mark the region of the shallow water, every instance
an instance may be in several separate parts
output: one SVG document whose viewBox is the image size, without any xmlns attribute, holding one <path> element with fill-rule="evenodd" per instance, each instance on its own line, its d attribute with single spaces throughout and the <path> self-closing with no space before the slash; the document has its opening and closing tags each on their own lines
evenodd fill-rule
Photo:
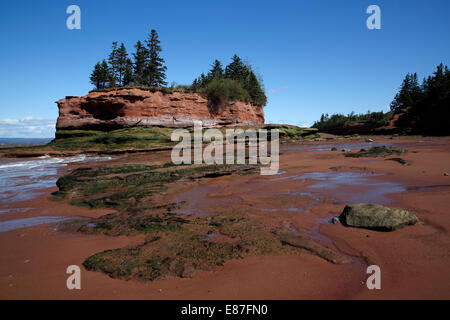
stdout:
<svg viewBox="0 0 450 320">
<path fill-rule="evenodd" d="M 351 143 L 333 144 L 311 145 L 291 145 L 281 146 L 280 150 L 294 150 L 317 151 L 331 151 L 332 148 L 335 148 L 340 151 L 344 149 L 347 151 L 366 149 L 366 150 L 377 146 L 391 146 L 394 144 L 386 142 L 384 143 L 370 142 L 355 142 Z"/>
<path fill-rule="evenodd" d="M 111 160 L 111 157 L 88 156 L 84 155 L 79 155 L 70 157 L 54 157 L 44 156 L 36 159 L 22 160 L 0 159 L 0 203 L 3 205 L 32 199 L 42 193 L 42 189 L 48 188 L 54 186 L 56 182 L 59 169 L 66 166 L 70 163 L 82 163 L 92 161 L 100 161 Z"/>
<path fill-rule="evenodd" d="M 332 171 L 330 172 L 314 172 L 295 175 L 272 179 L 268 181 L 298 180 L 302 183 L 312 181 L 307 187 L 312 193 L 319 194 L 330 196 L 341 203 L 351 204 L 352 203 L 369 203 L 385 205 L 392 201 L 388 196 L 389 194 L 406 192 L 407 188 L 402 184 L 395 182 L 387 182 L 377 178 L 384 176 L 383 174 L 378 174 L 355 172 L 338 172 Z"/>
<path fill-rule="evenodd" d="M 39 217 L 33 217 L 21 219 L 11 220 L 0 222 L 0 232 L 12 231 L 13 230 L 44 224 L 54 223 L 70 219 L 73 219 L 73 217 L 51 216 L 43 216 Z"/>
</svg>

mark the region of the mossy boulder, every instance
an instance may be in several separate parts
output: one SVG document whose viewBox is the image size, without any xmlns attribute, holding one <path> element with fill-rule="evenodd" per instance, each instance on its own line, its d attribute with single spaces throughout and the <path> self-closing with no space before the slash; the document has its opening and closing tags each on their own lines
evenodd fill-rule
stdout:
<svg viewBox="0 0 450 320">
<path fill-rule="evenodd" d="M 418 219 L 415 215 L 408 212 L 409 211 L 393 208 L 389 208 L 384 206 L 372 204 L 353 204 L 348 206 L 347 204 L 339 218 L 342 224 L 346 226 L 364 228 L 382 231 L 391 231 L 399 229 L 409 225 L 413 225 L 417 223 Z"/>
</svg>

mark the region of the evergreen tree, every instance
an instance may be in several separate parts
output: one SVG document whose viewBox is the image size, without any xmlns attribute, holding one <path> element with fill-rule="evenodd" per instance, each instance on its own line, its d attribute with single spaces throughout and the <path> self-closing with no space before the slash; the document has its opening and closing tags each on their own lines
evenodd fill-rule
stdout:
<svg viewBox="0 0 450 320">
<path fill-rule="evenodd" d="M 413 107 L 422 93 L 422 89 L 419 85 L 417 75 L 416 73 L 412 74 L 408 73 L 405 77 L 399 90 L 391 104 L 391 109 L 394 113 L 398 113 L 404 111 L 404 109 L 409 107 Z"/>
<path fill-rule="evenodd" d="M 133 83 L 134 78 L 133 73 L 133 63 L 131 59 L 129 58 L 126 59 L 125 70 L 123 80 L 123 86 L 126 86 L 132 83 Z"/>
<path fill-rule="evenodd" d="M 111 77 L 109 68 L 107 63 L 105 59 L 103 59 L 100 70 L 101 79 L 100 83 L 102 88 L 105 88 L 110 87 L 110 79 Z"/>
<path fill-rule="evenodd" d="M 245 83 L 244 87 L 247 91 L 250 96 L 251 100 L 255 105 L 262 106 L 266 105 L 267 101 L 267 98 L 260 82 L 257 78 L 254 72 L 249 68 L 248 76 Z"/>
<path fill-rule="evenodd" d="M 232 58 L 232 62 L 228 65 L 226 66 L 225 73 L 224 77 L 227 78 L 239 81 L 243 83 L 248 74 L 248 69 L 247 67 L 240 58 L 235 54 Z"/>
<path fill-rule="evenodd" d="M 219 79 L 223 78 L 224 72 L 220 61 L 216 59 L 212 65 L 211 64 L 211 69 L 208 74 L 208 76 L 207 76 L 209 80 L 215 79 Z"/>
<path fill-rule="evenodd" d="M 136 50 L 137 51 L 133 54 L 134 58 L 134 82 L 138 85 L 144 85 L 145 83 L 146 75 L 145 77 L 147 67 L 148 59 L 148 51 L 146 47 L 140 42 L 142 41 L 138 41 L 135 46 Z"/>
<path fill-rule="evenodd" d="M 112 42 L 112 50 L 108 58 L 110 74 L 109 85 L 110 87 L 114 87 L 118 84 L 120 83 L 119 80 L 118 73 L 119 75 L 119 62 L 118 53 L 117 42 Z"/>
<path fill-rule="evenodd" d="M 121 43 L 121 45 L 117 51 L 117 79 L 120 86 L 124 86 L 124 80 L 125 74 L 127 71 L 127 67 L 128 55 L 125 47 L 123 43 Z"/>
<path fill-rule="evenodd" d="M 107 64 L 105 60 L 103 60 L 102 63 L 98 62 L 95 66 L 93 72 L 92 72 L 90 77 L 90 81 L 96 88 L 97 89 L 103 89 L 109 86 L 109 78 L 110 78 L 108 65 Z"/>
<path fill-rule="evenodd" d="M 158 87 L 162 87 L 167 85 L 165 72 L 167 68 L 164 64 L 164 59 L 160 57 L 161 48 L 159 39 L 158 34 L 153 28 L 146 42 L 148 50 L 148 62 L 146 70 L 146 85 Z"/>
<path fill-rule="evenodd" d="M 120 47 L 117 46 L 117 42 L 112 42 L 112 50 L 110 54 L 108 59 L 110 67 L 110 87 L 120 86 L 124 86 L 124 77 L 127 70 L 127 63 L 128 55 L 125 47 L 123 43 L 121 43 Z"/>
<path fill-rule="evenodd" d="M 96 89 L 101 89 L 101 64 L 98 62 L 97 62 L 94 67 L 94 69 L 90 76 L 90 82 L 94 85 Z"/>
</svg>

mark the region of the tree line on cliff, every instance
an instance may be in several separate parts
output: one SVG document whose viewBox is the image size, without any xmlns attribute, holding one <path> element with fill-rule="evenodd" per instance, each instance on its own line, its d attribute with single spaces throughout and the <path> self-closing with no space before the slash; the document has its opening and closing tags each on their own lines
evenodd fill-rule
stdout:
<svg viewBox="0 0 450 320">
<path fill-rule="evenodd" d="M 108 58 L 96 63 L 90 77 L 90 82 L 98 89 L 102 89 L 133 86 L 159 88 L 167 88 L 165 60 L 160 56 L 162 50 L 158 34 L 153 28 L 145 42 L 138 41 L 135 46 L 135 51 L 132 55 L 134 59 L 130 58 L 123 43 L 119 46 L 117 42 L 112 42 L 112 50 Z M 225 102 L 238 100 L 248 102 L 260 106 L 266 105 L 267 99 L 261 77 L 257 75 L 249 63 L 244 62 L 240 57 L 234 55 L 230 64 L 223 68 L 221 62 L 216 59 L 207 74 L 202 73 L 191 85 L 180 85 L 176 88 L 191 92 L 201 93 L 207 96 L 212 106 L 219 107 Z"/>
<path fill-rule="evenodd" d="M 148 37 L 144 42 L 138 41 L 135 46 L 135 53 L 133 53 L 134 61 L 129 57 L 123 42 L 119 47 L 117 42 L 112 42 L 112 50 L 108 58 L 96 64 L 93 71 L 90 76 L 90 81 L 97 89 L 101 89 L 117 87 L 122 87 L 130 85 L 139 85 L 153 87 L 162 87 L 167 85 L 165 72 L 167 68 L 164 64 L 164 60 L 160 55 L 162 50 L 158 34 L 153 28 Z"/>
<path fill-rule="evenodd" d="M 419 84 L 417 73 L 408 73 L 405 77 L 398 91 L 390 105 L 391 111 L 386 113 L 380 112 L 369 112 L 366 114 L 355 115 L 353 112 L 349 115 L 337 114 L 330 115 L 322 114 L 320 120 L 315 122 L 313 126 L 323 132 L 336 133 L 344 127 L 348 127 L 356 122 L 371 125 L 370 128 L 385 126 L 395 115 L 397 119 L 395 122 L 396 129 L 401 132 L 415 134 L 444 135 L 450 134 L 450 72 L 447 66 L 441 63 L 436 68 L 433 74 L 423 79 L 422 83 Z"/>
</svg>

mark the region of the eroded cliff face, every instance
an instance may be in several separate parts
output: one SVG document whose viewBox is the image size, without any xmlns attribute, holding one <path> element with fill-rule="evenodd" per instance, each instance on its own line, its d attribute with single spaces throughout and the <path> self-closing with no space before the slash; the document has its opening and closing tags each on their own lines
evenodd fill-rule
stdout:
<svg viewBox="0 0 450 320">
<path fill-rule="evenodd" d="M 91 128 L 102 129 L 139 126 L 158 126 L 177 127 L 192 126 L 195 121 L 202 121 L 204 127 L 224 126 L 255 125 L 264 124 L 264 113 L 261 107 L 238 101 L 225 104 L 220 110 L 215 112 L 206 99 L 198 94 L 176 92 L 172 93 L 154 92 L 135 88 L 129 89 L 124 88 L 105 92 L 92 92 L 82 97 L 67 97 L 58 101 L 59 115 L 56 125 L 57 129 L 82 128 Z"/>
</svg>

